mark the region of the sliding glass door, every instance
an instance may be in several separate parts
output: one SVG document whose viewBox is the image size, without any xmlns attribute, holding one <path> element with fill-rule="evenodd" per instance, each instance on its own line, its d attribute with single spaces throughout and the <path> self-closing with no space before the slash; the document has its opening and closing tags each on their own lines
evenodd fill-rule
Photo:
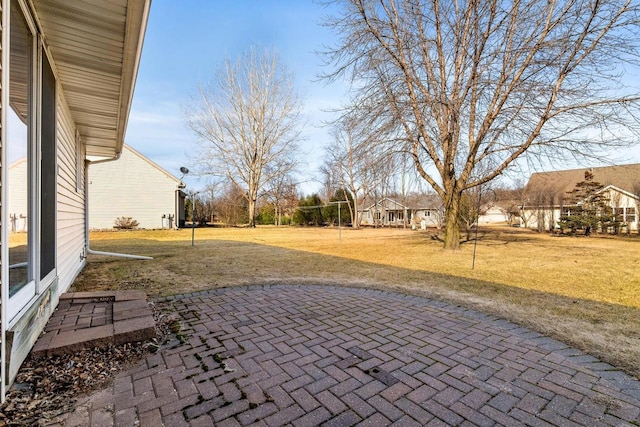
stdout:
<svg viewBox="0 0 640 427">
<path fill-rule="evenodd" d="M 6 157 L 9 164 L 6 187 L 9 247 L 9 287 L 8 316 L 10 321 L 39 293 L 44 291 L 56 277 L 56 228 L 57 182 L 56 165 L 57 161 L 56 146 L 56 78 L 45 50 L 38 41 L 33 23 L 30 19 L 23 0 L 11 0 L 10 4 L 9 107 L 6 112 Z"/>
<path fill-rule="evenodd" d="M 9 70 L 9 108 L 6 115 L 7 124 L 6 135 L 6 153 L 9 166 L 7 187 L 8 195 L 6 207 L 9 221 L 9 298 L 8 311 L 9 319 L 13 318 L 35 294 L 34 253 L 33 201 L 31 196 L 34 188 L 34 132 L 35 126 L 33 102 L 34 98 L 34 59 L 36 50 L 34 33 L 17 1 L 12 1 L 10 9 L 10 47 Z"/>
</svg>

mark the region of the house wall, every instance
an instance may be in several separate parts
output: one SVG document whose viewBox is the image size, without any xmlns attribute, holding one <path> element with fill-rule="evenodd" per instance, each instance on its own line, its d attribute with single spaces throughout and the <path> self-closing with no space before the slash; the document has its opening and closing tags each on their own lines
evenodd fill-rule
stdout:
<svg viewBox="0 0 640 427">
<path fill-rule="evenodd" d="M 139 222 L 139 228 L 155 229 L 160 228 L 169 228 L 168 219 L 161 216 L 176 215 L 176 191 L 178 187 L 178 181 L 125 146 L 120 158 L 116 161 L 92 165 L 89 169 L 89 225 L 91 229 L 112 229 L 118 217 L 131 217 Z M 177 227 L 177 223 L 174 218 L 172 228 Z"/>
<path fill-rule="evenodd" d="M 610 189 L 608 192 L 608 196 L 611 206 L 615 208 L 635 208 L 635 221 L 628 223 L 629 227 L 629 231 L 638 231 L 639 227 L 638 226 L 639 224 L 638 217 L 640 206 L 640 200 L 636 198 L 630 197 L 629 195 Z"/>
<path fill-rule="evenodd" d="M 8 180 L 11 184 L 11 190 L 9 193 L 9 202 L 10 212 L 8 212 L 9 224 L 9 232 L 23 232 L 27 231 L 27 215 L 28 211 L 27 194 L 27 181 L 23 178 L 28 176 L 28 164 L 25 157 L 9 165 Z"/>
<path fill-rule="evenodd" d="M 526 207 L 521 213 L 521 225 L 534 230 L 541 231 L 548 231 L 554 228 L 560 218 L 560 208 L 544 207 L 531 207 L 533 208 Z"/>
<path fill-rule="evenodd" d="M 487 209 L 485 213 L 481 215 L 479 215 L 478 220 L 479 224 L 495 224 L 504 223 L 508 222 L 508 216 L 506 212 L 502 209 L 498 207 L 492 207 Z"/>
<path fill-rule="evenodd" d="M 58 165 L 57 182 L 57 265 L 60 293 L 66 292 L 84 265 L 85 247 L 85 219 L 84 168 L 84 147 L 76 141 L 76 128 L 64 98 L 63 90 L 59 90 L 57 108 L 57 159 Z"/>
<path fill-rule="evenodd" d="M 442 225 L 443 221 L 443 214 L 433 209 L 417 209 L 415 213 L 413 221 L 417 226 L 426 228 L 427 227 L 438 227 Z"/>
<path fill-rule="evenodd" d="M 554 228 L 560 219 L 561 211 L 561 207 L 525 207 L 523 214 L 527 219 L 526 227 L 540 231 L 547 231 Z M 635 208 L 635 221 L 628 223 L 629 227 L 628 231 L 638 231 L 639 227 L 639 223 L 638 216 L 640 208 L 640 201 L 623 193 L 609 189 L 608 193 L 609 203 L 611 207 L 622 208 Z"/>
<path fill-rule="evenodd" d="M 412 210 L 406 208 L 402 205 L 388 198 L 383 199 L 370 207 L 359 212 L 360 225 L 365 226 L 381 225 L 382 226 L 403 226 L 405 223 L 405 216 L 407 220 L 406 224 L 410 224 Z"/>
</svg>

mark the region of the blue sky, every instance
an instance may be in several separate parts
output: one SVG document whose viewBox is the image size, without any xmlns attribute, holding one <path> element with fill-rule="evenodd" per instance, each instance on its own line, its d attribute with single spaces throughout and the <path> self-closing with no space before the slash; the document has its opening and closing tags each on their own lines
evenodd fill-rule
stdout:
<svg viewBox="0 0 640 427">
<path fill-rule="evenodd" d="M 283 62 L 296 76 L 296 88 L 305 101 L 305 123 L 302 146 L 306 175 L 313 174 L 321 162 L 324 146 L 329 143 L 328 131 L 322 124 L 334 117 L 328 110 L 339 107 L 344 97 L 346 86 L 339 83 L 329 85 L 317 81 L 318 74 L 325 70 L 317 53 L 325 45 L 332 45 L 334 41 L 331 29 L 321 26 L 322 18 L 327 12 L 324 7 L 311 0 L 153 0 L 126 138 L 126 142 L 174 175 L 181 177 L 179 170 L 181 166 L 193 169 L 190 153 L 194 153 L 199 143 L 196 137 L 185 125 L 183 109 L 197 90 L 199 84 L 207 83 L 225 58 L 235 58 L 253 46 L 277 49 Z M 640 144 L 633 149 L 619 153 L 612 153 L 609 160 L 619 163 L 640 162 Z M 184 178 L 189 190 L 198 190 L 206 184 L 206 180 L 198 179 L 191 175 Z M 300 189 L 307 194 L 320 188 L 320 183 L 306 182 Z M 528 179 L 529 170 L 521 170 L 521 178 Z M 581 165 L 556 165 L 557 168 L 576 167 Z"/>
<path fill-rule="evenodd" d="M 198 85 L 208 82 L 225 58 L 235 58 L 253 46 L 275 49 L 279 52 L 282 62 L 294 73 L 296 89 L 303 98 L 305 122 L 302 146 L 307 170 L 315 170 L 322 155 L 322 147 L 329 142 L 327 130 L 322 127 L 323 122 L 331 119 L 332 113 L 327 111 L 340 105 L 345 90 L 342 85 L 318 82 L 317 75 L 323 71 L 321 58 L 315 53 L 332 40 L 331 30 L 321 25 L 322 16 L 326 14 L 324 7 L 309 0 L 273 0 L 229 1 L 191 0 L 178 1 L 154 0 L 152 4 L 139 72 L 126 137 L 126 142 L 174 175 L 181 177 L 179 170 L 182 165 L 192 170 L 190 155 L 200 142 L 186 126 L 183 109 L 198 89 Z M 188 175 L 184 181 L 193 189 L 198 189 L 207 182 Z M 317 188 L 319 184 L 307 183 L 302 188 L 308 192 Z"/>
</svg>

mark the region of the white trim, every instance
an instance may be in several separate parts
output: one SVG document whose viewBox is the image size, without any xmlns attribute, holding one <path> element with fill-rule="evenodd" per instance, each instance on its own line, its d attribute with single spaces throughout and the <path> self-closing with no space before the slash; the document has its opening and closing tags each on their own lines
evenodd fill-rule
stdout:
<svg viewBox="0 0 640 427">
<path fill-rule="evenodd" d="M 42 77 L 42 60 L 41 39 L 36 31 L 34 35 L 35 42 L 34 69 L 32 82 L 34 95 L 34 101 L 32 108 L 33 122 L 32 155 L 28 156 L 29 162 L 30 175 L 32 180 L 27 192 L 30 198 L 30 206 L 29 215 L 31 219 L 27 226 L 29 235 L 32 241 L 29 247 L 32 254 L 31 262 L 33 278 L 35 282 L 35 295 L 38 295 L 40 291 L 40 269 L 41 213 L 41 194 L 42 190 L 41 179 L 42 173 L 41 169 L 42 159 L 41 144 L 42 128 L 42 91 L 41 87 Z"/>
<path fill-rule="evenodd" d="M 5 403 L 7 377 L 6 360 L 6 335 L 8 310 L 7 309 L 9 288 L 8 284 L 9 278 L 9 264 L 3 260 L 9 260 L 8 243 L 8 213 L 4 206 L 4 202 L 8 199 L 7 185 L 1 185 L 1 193 L 0 224 L 5 225 L 0 228 L 0 261 L 0 285 L 0 402 Z M 8 43 L 9 17 L 8 8 L 9 0 L 1 0 L 2 23 L 1 62 L 2 67 L 0 85 L 2 89 L 0 103 L 0 144 L 0 160 L 2 160 L 1 177 L 0 183 L 6 184 L 8 176 L 8 169 L 5 165 L 7 132 L 6 128 L 7 114 L 6 107 L 9 103 L 7 87 L 5 83 L 9 81 L 9 52 Z"/>
<path fill-rule="evenodd" d="M 175 181 L 179 188 L 184 188 L 184 183 L 179 179 L 150 159 L 132 147 L 127 144 L 124 144 L 123 149 L 127 149 L 142 160 L 146 162 L 151 166 L 158 170 L 174 181 Z"/>
<path fill-rule="evenodd" d="M 635 199 L 640 201 L 640 196 L 627 191 L 613 185 L 609 184 L 595 193 L 598 194 L 604 192 L 608 190 L 613 190 L 621 193 L 633 199 Z"/>
<path fill-rule="evenodd" d="M 8 308 L 7 330 L 11 328 L 20 318 L 19 314 L 27 310 L 36 298 L 35 287 L 35 281 L 31 281 L 17 292 L 11 299 L 11 303 Z"/>
<path fill-rule="evenodd" d="M 26 92 L 28 109 L 27 134 L 27 172 L 28 176 L 26 193 L 27 201 L 27 276 L 32 278 L 13 296 L 9 296 L 10 275 L 7 271 L 7 306 L 6 315 L 3 319 L 5 330 L 10 328 L 18 318 L 18 314 L 37 296 L 37 278 L 38 256 L 37 247 L 39 223 L 37 216 L 39 199 L 36 197 L 39 189 L 37 166 L 40 157 L 38 147 L 39 134 L 38 129 L 38 116 L 39 92 L 37 88 L 39 77 L 38 67 L 39 59 L 39 43 L 36 29 L 28 7 L 23 0 L 17 0 L 17 5 L 20 9 L 32 37 L 31 80 Z M 3 87 L 8 107 L 10 94 L 10 84 Z M 8 55 L 5 69 L 9 69 L 11 58 L 10 49 L 3 49 Z M 3 182 L 3 189 L 7 189 L 11 186 L 8 177 Z M 9 44 L 11 28 L 5 26 L 3 34 L 7 32 Z M 8 234 L 4 244 L 7 248 L 7 260 L 9 251 Z M 10 16 L 11 12 L 11 5 L 9 1 L 9 8 L 3 11 Z M 9 127 L 5 119 L 3 130 Z M 6 139 L 3 139 L 3 147 L 6 147 Z M 5 159 L 7 149 L 5 148 L 3 154 Z M 8 200 L 9 195 L 7 190 L 5 199 Z M 4 202 L 2 210 L 8 205 Z M 6 137 L 6 132 L 2 135 Z"/>
</svg>

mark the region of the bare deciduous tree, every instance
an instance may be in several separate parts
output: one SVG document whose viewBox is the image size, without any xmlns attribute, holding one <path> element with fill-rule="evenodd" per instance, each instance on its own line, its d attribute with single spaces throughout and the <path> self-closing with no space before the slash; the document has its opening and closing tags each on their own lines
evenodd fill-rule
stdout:
<svg viewBox="0 0 640 427">
<path fill-rule="evenodd" d="M 293 87 L 293 77 L 281 63 L 276 52 L 251 50 L 234 62 L 227 60 L 217 73 L 212 84 L 200 87 L 199 95 L 187 109 L 189 127 L 205 142 L 197 160 L 203 174 L 223 176 L 244 190 L 248 204 L 249 224 L 254 227 L 256 202 L 265 185 L 280 176 L 289 173 L 296 163 L 295 157 L 300 130 L 299 118 L 302 104 Z"/>
<path fill-rule="evenodd" d="M 377 178 L 380 173 L 379 168 L 380 156 L 372 151 L 370 142 L 361 129 L 356 128 L 346 120 L 337 123 L 331 132 L 332 140 L 331 144 L 326 147 L 326 154 L 325 163 L 322 168 L 328 182 L 332 183 L 336 187 L 330 189 L 331 196 L 337 190 L 349 191 L 353 204 L 344 193 L 344 199 L 347 203 L 351 216 L 352 228 L 359 228 L 361 220 L 359 216 L 363 209 L 363 204 L 368 198 L 376 185 Z"/>
<path fill-rule="evenodd" d="M 403 140 L 418 172 L 443 199 L 446 211 L 445 249 L 458 249 L 459 243 L 458 211 L 465 190 L 490 182 L 526 153 L 528 159 L 557 159 L 560 152 L 574 156 L 597 156 L 604 148 L 631 143 L 639 134 L 639 95 L 624 85 L 625 66 L 637 67 L 639 3 L 625 0 L 525 0 L 513 2 L 466 0 L 454 2 L 435 0 L 334 0 L 341 8 L 341 14 L 328 21 L 340 37 L 339 44 L 326 53 L 327 63 L 337 66 L 326 78 L 350 77 L 355 93 L 354 110 L 368 126 L 390 131 L 389 141 L 397 145 L 397 137 Z"/>
<path fill-rule="evenodd" d="M 269 203 L 273 204 L 274 212 L 274 225 L 279 226 L 282 224 L 282 215 L 285 214 L 292 215 L 298 203 L 297 190 L 297 184 L 290 174 L 280 174 L 266 184 L 265 196 Z"/>
</svg>

